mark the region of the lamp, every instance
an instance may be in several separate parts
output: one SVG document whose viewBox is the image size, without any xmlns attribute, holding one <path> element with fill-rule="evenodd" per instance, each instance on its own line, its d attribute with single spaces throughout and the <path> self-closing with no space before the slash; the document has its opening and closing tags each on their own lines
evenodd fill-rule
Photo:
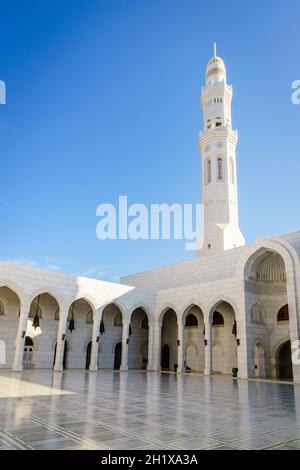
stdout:
<svg viewBox="0 0 300 470">
<path fill-rule="evenodd" d="M 129 338 L 127 338 L 126 343 L 127 344 L 129 344 Z"/>
<path fill-rule="evenodd" d="M 62 341 L 66 340 L 65 339 L 65 334 L 62 334 Z"/>
<path fill-rule="evenodd" d="M 240 346 L 240 339 L 237 338 L 236 341 L 237 341 L 237 345 Z"/>
<path fill-rule="evenodd" d="M 180 340 L 178 339 L 177 341 L 177 345 L 180 346 Z"/>
<path fill-rule="evenodd" d="M 204 341 L 204 345 L 207 346 L 208 342 L 206 338 Z"/>
<path fill-rule="evenodd" d="M 26 333 L 26 331 L 22 331 L 21 337 L 24 338 Z"/>
<path fill-rule="evenodd" d="M 101 337 L 97 336 L 96 341 L 98 343 L 100 338 Z"/>
</svg>

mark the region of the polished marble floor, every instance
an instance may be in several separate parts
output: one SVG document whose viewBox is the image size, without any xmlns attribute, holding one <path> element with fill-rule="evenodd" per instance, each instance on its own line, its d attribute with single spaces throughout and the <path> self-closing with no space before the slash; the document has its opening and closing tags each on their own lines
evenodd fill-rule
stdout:
<svg viewBox="0 0 300 470">
<path fill-rule="evenodd" d="M 1 370 L 0 375 L 0 449 L 154 449 L 215 449 L 219 450 L 234 449 L 300 449 L 300 386 L 262 381 L 247 381 L 218 376 L 209 378 L 198 375 L 180 375 L 152 373 L 133 371 L 126 372 L 100 371 L 96 373 L 72 370 L 59 373 L 43 370 L 30 370 L 19 373 Z"/>
</svg>

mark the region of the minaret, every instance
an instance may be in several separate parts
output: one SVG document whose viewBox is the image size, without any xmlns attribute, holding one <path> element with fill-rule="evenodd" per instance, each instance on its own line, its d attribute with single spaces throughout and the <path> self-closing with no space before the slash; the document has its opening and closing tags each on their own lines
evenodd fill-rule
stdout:
<svg viewBox="0 0 300 470">
<path fill-rule="evenodd" d="M 209 61 L 206 70 L 206 83 L 202 90 L 201 102 L 204 121 L 203 130 L 200 134 L 199 147 L 202 158 L 202 199 L 204 214 L 200 249 L 199 254 L 226 250 L 245 245 L 245 240 L 239 228 L 236 165 L 236 147 L 238 140 L 238 132 L 232 129 L 231 110 L 231 105 L 233 93 L 232 86 L 227 84 L 225 64 L 221 58 L 217 56 L 215 44 L 213 58 Z"/>
</svg>

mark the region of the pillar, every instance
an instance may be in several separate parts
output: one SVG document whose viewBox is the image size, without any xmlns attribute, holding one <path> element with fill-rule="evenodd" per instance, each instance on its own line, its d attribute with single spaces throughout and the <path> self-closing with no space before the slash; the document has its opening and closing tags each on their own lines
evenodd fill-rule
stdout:
<svg viewBox="0 0 300 470">
<path fill-rule="evenodd" d="M 24 346 L 26 334 L 28 317 L 29 316 L 30 304 L 21 300 L 20 301 L 20 315 L 18 325 L 17 335 L 15 345 L 15 352 L 13 364 L 13 371 L 23 371 L 23 364 L 22 366 L 24 351 Z"/>
<path fill-rule="evenodd" d="M 58 329 L 56 347 L 56 351 L 54 369 L 56 371 L 63 371 L 63 364 L 64 350 L 66 339 L 67 320 L 68 314 L 68 310 L 69 309 L 65 308 L 64 309 L 60 308 L 59 317 Z"/>
<path fill-rule="evenodd" d="M 129 332 L 129 322 L 125 321 L 124 323 L 123 321 L 122 336 L 122 354 L 120 370 L 123 371 L 127 371 L 128 369 L 128 352 Z"/>
<path fill-rule="evenodd" d="M 95 313 L 93 319 L 92 340 L 91 356 L 90 361 L 89 370 L 92 371 L 97 371 L 98 369 L 98 355 L 100 336 L 100 326 L 102 311 L 98 309 Z"/>
<path fill-rule="evenodd" d="M 181 373 L 186 371 L 185 362 L 185 354 L 184 333 L 184 324 L 183 320 L 179 320 L 178 323 L 178 368 L 176 372 Z"/>
<path fill-rule="evenodd" d="M 212 325 L 210 321 L 209 320 L 205 322 L 205 344 L 206 342 L 205 349 L 205 366 L 204 375 L 210 375 L 213 373 L 212 360 Z"/>
</svg>

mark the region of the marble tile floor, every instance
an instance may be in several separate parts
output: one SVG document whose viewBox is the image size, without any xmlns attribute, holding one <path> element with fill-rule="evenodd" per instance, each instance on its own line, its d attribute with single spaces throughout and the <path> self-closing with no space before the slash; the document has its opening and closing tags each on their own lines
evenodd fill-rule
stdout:
<svg viewBox="0 0 300 470">
<path fill-rule="evenodd" d="M 107 450 L 111 449 L 188 450 L 208 449 L 219 450 L 257 449 L 300 450 L 300 386 L 281 382 L 236 380 L 229 377 L 218 376 L 209 378 L 199 375 L 177 375 L 138 371 L 120 372 L 108 371 L 88 372 L 80 370 L 68 370 L 62 373 L 45 370 L 29 370 L 18 373 L 1 369 L 0 374 L 0 450 L 17 449 L 75 449 Z"/>
</svg>

